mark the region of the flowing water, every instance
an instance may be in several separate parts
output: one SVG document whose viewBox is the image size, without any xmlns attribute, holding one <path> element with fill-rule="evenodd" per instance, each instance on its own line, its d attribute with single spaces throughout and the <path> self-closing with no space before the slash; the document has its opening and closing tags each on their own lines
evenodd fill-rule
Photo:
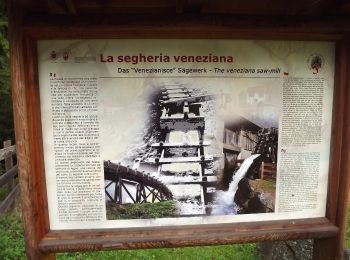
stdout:
<svg viewBox="0 0 350 260">
<path fill-rule="evenodd" d="M 252 164 L 256 158 L 260 156 L 260 154 L 254 154 L 244 160 L 244 161 L 240 167 L 234 175 L 227 191 L 217 191 L 216 198 L 213 206 L 212 215 L 233 215 L 237 214 L 238 208 L 234 201 L 234 198 L 237 191 L 239 182 L 245 177 L 247 172 Z"/>
</svg>

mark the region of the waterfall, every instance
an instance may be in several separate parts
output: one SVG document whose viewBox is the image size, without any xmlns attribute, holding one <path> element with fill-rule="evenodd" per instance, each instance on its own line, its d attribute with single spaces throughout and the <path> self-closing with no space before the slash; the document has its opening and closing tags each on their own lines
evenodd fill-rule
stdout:
<svg viewBox="0 0 350 260">
<path fill-rule="evenodd" d="M 237 191 L 239 182 L 244 178 L 247 172 L 252 164 L 256 158 L 260 156 L 260 154 L 254 154 L 244 160 L 242 164 L 238 170 L 234 175 L 227 191 L 217 191 L 216 198 L 214 204 L 213 210 L 212 211 L 212 215 L 233 215 L 237 214 L 238 209 L 234 201 L 234 198 Z"/>
</svg>

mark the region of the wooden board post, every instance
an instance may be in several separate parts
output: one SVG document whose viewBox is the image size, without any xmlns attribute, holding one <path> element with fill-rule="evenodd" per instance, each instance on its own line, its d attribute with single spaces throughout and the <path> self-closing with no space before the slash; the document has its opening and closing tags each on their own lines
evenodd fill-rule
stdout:
<svg viewBox="0 0 350 260">
<path fill-rule="evenodd" d="M 42 202 L 42 195 L 45 190 L 42 185 L 42 180 L 39 173 L 43 174 L 43 163 L 38 154 L 41 150 L 41 146 L 37 142 L 42 139 L 38 133 L 38 118 L 34 117 L 33 109 L 35 108 L 33 101 L 33 96 L 30 92 L 30 82 L 33 78 L 34 72 L 28 69 L 25 64 L 27 63 L 26 56 L 27 52 L 22 29 L 22 9 L 15 5 L 14 1 L 9 1 L 9 31 L 10 53 L 10 63 L 12 87 L 13 106 L 15 130 L 17 150 L 18 168 L 21 175 L 19 181 L 21 193 L 21 201 L 23 216 L 27 259 L 33 260 L 42 259 L 55 259 L 55 254 L 42 253 L 39 249 L 38 244 L 48 230 L 47 217 L 44 209 L 48 207 Z M 30 58 L 34 58 L 33 53 Z"/>
<path fill-rule="evenodd" d="M 337 86 L 334 100 L 341 100 L 338 103 L 338 109 L 333 112 L 333 121 L 337 123 L 333 125 L 333 132 L 337 132 L 335 128 L 341 129 L 341 133 L 333 137 L 332 149 L 331 152 L 337 160 L 334 159 L 329 169 L 340 174 L 330 176 L 328 192 L 327 212 L 327 216 L 330 221 L 339 227 L 339 232 L 336 237 L 331 238 L 315 239 L 314 246 L 314 260 L 323 259 L 327 260 L 338 259 L 343 259 L 346 234 L 349 191 L 350 179 L 350 116 L 350 79 L 349 75 L 350 61 L 350 43 L 349 38 L 346 38 L 339 43 L 336 54 L 338 63 L 336 65 L 338 69 L 335 78 Z M 344 97 L 343 99 L 339 97 Z"/>
<path fill-rule="evenodd" d="M 105 16 L 69 16 L 64 20 L 61 16 L 50 13 L 31 17 L 32 14 L 23 15 L 24 10 L 14 5 L 13 1 L 9 1 L 10 12 L 9 23 L 11 70 L 18 162 L 26 242 L 26 251 L 28 259 L 55 259 L 54 252 L 123 249 L 193 246 L 310 238 L 315 238 L 314 259 L 342 260 L 346 226 L 347 200 L 349 196 L 350 166 L 350 103 L 349 42 L 350 22 L 339 19 L 328 22 L 321 18 L 308 20 L 302 17 L 296 22 L 293 18 L 281 23 L 278 17 L 264 18 L 254 16 L 244 25 L 240 19 L 217 15 L 209 16 L 190 15 L 186 16 L 168 17 L 165 21 L 154 16 Z M 44 169 L 43 150 L 38 76 L 37 41 L 41 39 L 87 39 L 122 38 L 157 39 L 161 38 L 190 39 L 263 39 L 329 41 L 337 43 L 335 88 L 331 152 L 328 191 L 327 212 L 325 217 L 293 220 L 256 221 L 251 222 L 180 226 L 148 227 L 127 229 L 119 228 L 86 230 L 51 230 L 49 225 L 46 184 Z M 184 102 L 179 99 L 170 102 Z"/>
</svg>

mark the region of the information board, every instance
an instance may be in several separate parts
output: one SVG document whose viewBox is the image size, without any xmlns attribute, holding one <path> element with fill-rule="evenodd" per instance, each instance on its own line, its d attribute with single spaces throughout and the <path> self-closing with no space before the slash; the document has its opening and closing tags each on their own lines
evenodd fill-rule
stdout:
<svg viewBox="0 0 350 260">
<path fill-rule="evenodd" d="M 41 118 L 50 230 L 149 227 L 233 223 L 325 217 L 326 209 L 333 99 L 335 44 L 330 42 L 239 40 L 220 40 L 117 39 L 113 40 L 39 40 L 37 45 Z"/>
</svg>

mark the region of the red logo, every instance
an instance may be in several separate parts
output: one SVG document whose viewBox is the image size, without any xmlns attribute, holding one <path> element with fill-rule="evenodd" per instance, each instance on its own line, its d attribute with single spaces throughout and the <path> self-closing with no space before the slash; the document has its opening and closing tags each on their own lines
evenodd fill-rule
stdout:
<svg viewBox="0 0 350 260">
<path fill-rule="evenodd" d="M 308 59 L 308 66 L 310 70 L 311 70 L 314 75 L 317 75 L 320 71 L 323 66 L 324 66 L 325 62 L 325 61 L 322 55 L 318 54 L 311 54 Z"/>
<path fill-rule="evenodd" d="M 52 61 L 56 60 L 57 59 L 57 55 L 56 51 L 52 50 L 54 51 L 51 51 L 50 57 Z"/>
</svg>

